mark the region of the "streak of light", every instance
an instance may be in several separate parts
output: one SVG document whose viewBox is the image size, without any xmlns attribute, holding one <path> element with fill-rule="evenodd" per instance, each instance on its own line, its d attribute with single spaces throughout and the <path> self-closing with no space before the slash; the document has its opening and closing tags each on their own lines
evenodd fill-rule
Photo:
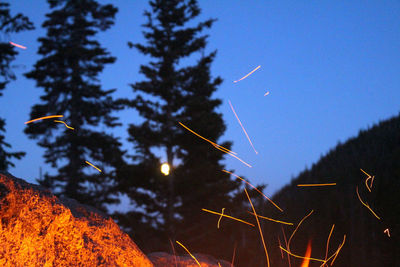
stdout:
<svg viewBox="0 0 400 267">
<path fill-rule="evenodd" d="M 222 170 L 222 171 L 230 174 L 241 180 L 250 186 L 254 189 L 259 193 L 262 195 L 269 201 L 278 209 L 282 212 L 283 212 L 283 210 L 269 198 L 262 192 L 257 188 L 248 182 L 246 180 L 235 174 L 226 170 Z"/>
<path fill-rule="evenodd" d="M 331 255 L 324 264 L 320 265 L 322 266 L 327 262 L 333 257 L 334 257 L 331 263 L 331 267 L 332 266 L 335 260 L 344 244 L 346 239 L 346 235 L 344 235 L 344 238 L 342 243 L 336 251 L 336 252 Z"/>
<path fill-rule="evenodd" d="M 234 267 L 233 263 L 234 265 L 234 263 L 236 252 L 237 244 L 235 241 L 235 244 L 233 254 L 231 263 L 231 267 Z"/>
<path fill-rule="evenodd" d="M 285 249 L 281 246 L 280 247 L 281 249 L 290 255 L 294 257 L 302 259 L 306 259 L 316 261 L 323 262 L 325 265 L 326 261 L 321 259 L 309 257 L 306 257 L 294 254 L 291 252 Z"/>
<path fill-rule="evenodd" d="M 224 214 L 213 211 L 206 209 L 203 208 L 202 210 L 206 212 L 207 212 L 225 217 L 241 222 L 251 226 L 255 227 L 255 225 L 240 219 Z"/>
<path fill-rule="evenodd" d="M 328 237 L 326 247 L 326 252 L 325 257 L 324 259 L 326 260 L 328 256 L 329 244 L 332 233 L 334 229 L 334 226 L 336 225 L 333 224 Z"/>
<path fill-rule="evenodd" d="M 288 248 L 288 244 L 285 232 L 283 228 L 283 226 L 281 226 L 281 229 L 283 234 L 286 247 Z M 288 261 L 289 267 L 291 267 L 291 264 L 289 254 L 287 254 Z M 282 250 L 281 251 L 282 253 Z"/>
<path fill-rule="evenodd" d="M 390 233 L 388 228 L 384 230 L 384 234 L 385 232 L 388 236 L 389 237 L 390 237 Z"/>
<path fill-rule="evenodd" d="M 264 219 L 278 223 L 289 225 L 293 225 L 293 223 L 286 222 L 278 220 L 277 220 L 267 217 L 259 215 L 257 215 L 258 217 Z M 254 213 L 250 212 L 249 212 L 250 214 L 255 215 Z"/>
<path fill-rule="evenodd" d="M 235 155 L 237 155 L 237 153 L 228 149 L 227 149 L 224 147 L 217 144 L 212 144 L 214 147 L 220 150 L 225 153 L 231 153 Z"/>
<path fill-rule="evenodd" d="M 173 252 L 174 256 L 175 266 L 178 267 L 177 262 L 176 254 L 175 249 L 173 243 L 171 239 L 169 239 Z"/>
<path fill-rule="evenodd" d="M 74 128 L 69 126 L 63 121 L 54 120 L 54 122 L 62 123 L 68 128 L 72 130 L 74 130 Z"/>
<path fill-rule="evenodd" d="M 217 225 L 218 230 L 220 226 L 220 222 L 223 216 L 223 215 L 225 208 L 222 208 L 222 212 L 217 224 Z"/>
<path fill-rule="evenodd" d="M 91 163 L 87 161 L 84 162 L 88 164 L 100 172 L 102 172 L 99 168 L 95 166 Z"/>
<path fill-rule="evenodd" d="M 356 192 L 358 197 L 360 201 L 364 206 L 368 208 L 375 217 L 380 220 L 380 217 L 372 210 L 368 204 L 368 203 L 363 202 L 359 194 L 358 189 L 358 185 L 356 188 Z"/>
<path fill-rule="evenodd" d="M 308 241 L 307 249 L 305 254 L 305 258 L 308 258 L 303 260 L 303 261 L 301 265 L 301 267 L 308 267 L 309 265 L 310 260 L 308 259 L 311 256 L 311 240 Z"/>
<path fill-rule="evenodd" d="M 178 123 L 187 130 L 189 131 L 200 138 L 208 142 L 214 146 L 214 147 L 223 152 L 228 154 L 233 157 L 237 159 L 247 166 L 251 168 L 252 166 L 249 164 L 245 162 L 234 154 L 238 154 L 234 152 L 233 152 L 228 149 L 217 144 L 209 140 L 198 134 L 180 122 Z"/>
<path fill-rule="evenodd" d="M 45 119 L 56 118 L 63 117 L 63 115 L 49 115 L 51 116 L 47 116 L 38 118 L 25 122 L 25 124 L 26 124 L 36 121 Z"/>
<path fill-rule="evenodd" d="M 290 243 L 294 235 L 298 229 L 299 227 L 306 218 L 307 218 L 312 214 L 314 210 L 313 210 L 301 220 L 291 235 L 289 239 L 287 247 L 290 252 Z"/>
<path fill-rule="evenodd" d="M 197 264 L 201 267 L 200 263 L 198 261 L 189 251 L 185 246 L 178 241 L 175 242 L 177 243 L 184 248 L 189 255 L 195 260 Z"/>
<path fill-rule="evenodd" d="M 244 127 L 241 122 L 230 101 L 229 99 L 228 101 L 230 106 L 233 112 L 241 127 L 247 138 L 249 142 L 256 154 L 258 154 L 258 153 L 254 147 L 254 146 Z"/>
<path fill-rule="evenodd" d="M 20 45 L 10 41 L 9 43 L 12 45 L 22 49 L 27 49 L 27 47 Z"/>
<path fill-rule="evenodd" d="M 364 170 L 360 169 L 362 172 L 368 176 L 365 181 L 365 184 L 367 188 L 369 191 L 370 192 L 371 192 L 372 184 L 373 186 L 374 176 L 372 176 L 365 172 Z M 368 185 L 368 180 L 371 180 L 370 185 Z"/>
<path fill-rule="evenodd" d="M 284 258 L 282 249 L 280 249 L 282 260 Z M 279 237 L 278 238 L 279 247 L 281 247 L 281 243 Z"/>
<path fill-rule="evenodd" d="M 307 187 L 322 186 L 333 186 L 337 184 L 335 183 L 325 183 L 323 184 L 299 184 L 296 186 L 301 187 Z"/>
<path fill-rule="evenodd" d="M 264 96 L 270 95 L 269 94 L 270 92 L 269 91 L 265 93 Z"/>
<path fill-rule="evenodd" d="M 257 70 L 262 66 L 260 65 L 256 67 L 256 68 L 246 75 L 238 80 L 234 81 L 234 83 L 236 83 L 246 78 Z"/>
<path fill-rule="evenodd" d="M 269 258 L 266 246 L 263 235 L 262 231 L 257 214 L 254 207 L 250 197 L 249 197 L 248 193 L 246 189 L 244 189 L 244 190 L 249 201 L 255 216 L 257 223 L 259 231 L 264 248 L 266 256 L 267 262 L 267 266 L 269 267 L 270 265 Z"/>
</svg>

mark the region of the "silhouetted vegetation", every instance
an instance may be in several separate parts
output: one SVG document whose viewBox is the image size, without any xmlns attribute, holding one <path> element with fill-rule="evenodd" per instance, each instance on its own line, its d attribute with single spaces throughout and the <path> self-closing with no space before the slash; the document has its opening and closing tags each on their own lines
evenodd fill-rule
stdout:
<svg viewBox="0 0 400 267">
<path fill-rule="evenodd" d="M 9 33 L 16 33 L 22 31 L 35 29 L 33 25 L 28 18 L 20 13 L 14 16 L 13 17 L 10 13 L 9 3 L 0 3 L 0 34 L 4 37 L 9 37 Z M 3 95 L 3 91 L 8 83 L 16 78 L 11 69 L 11 63 L 15 58 L 18 53 L 15 47 L 8 42 L 2 41 L 0 43 L 0 97 Z M 12 146 L 6 142 L 4 134 L 6 131 L 5 126 L 6 124 L 4 119 L 0 118 L 0 171 L 7 171 L 9 167 L 14 166 L 11 160 L 13 158 L 18 159 L 22 158 L 25 154 L 24 152 L 12 152 L 6 151 Z"/>
<path fill-rule="evenodd" d="M 358 136 L 350 139 L 343 144 L 339 144 L 309 169 L 304 170 L 289 184 L 276 193 L 273 199 L 284 209 L 284 214 L 280 213 L 268 207 L 263 209 L 262 213 L 273 218 L 285 220 L 296 224 L 313 209 L 313 214 L 303 222 L 293 239 L 290 248 L 293 253 L 304 255 L 308 241 L 312 240 L 312 257 L 324 259 L 326 244 L 331 227 L 335 225 L 331 239 L 328 255 L 332 255 L 346 235 L 346 241 L 335 262 L 335 266 L 399 266 L 400 262 L 400 193 L 400 115 L 360 132 Z M 278 237 L 285 248 L 281 225 L 266 222 L 264 232 L 269 244 L 269 250 L 271 254 L 273 266 L 287 266 L 287 257 L 285 251 L 283 260 L 278 246 Z M 337 186 L 319 187 L 298 187 L 297 184 L 323 183 L 336 182 Z M 367 177 L 360 169 L 375 177 L 370 193 L 365 184 Z M 379 221 L 360 201 L 356 193 L 357 186 L 361 199 L 369 204 L 372 210 L 380 217 Z M 288 239 L 296 226 L 283 226 Z M 299 261 L 291 257 L 297 267 Z M 388 228 L 390 237 L 383 231 Z"/>
<path fill-rule="evenodd" d="M 99 129 L 99 125 L 111 128 L 118 126 L 117 118 L 110 114 L 114 111 L 120 109 L 111 96 L 115 89 L 103 90 L 97 77 L 106 64 L 114 63 L 115 59 L 93 37 L 99 32 L 107 30 L 114 24 L 114 19 L 117 9 L 111 5 L 101 5 L 93 0 L 71 1 L 61 1 L 48 0 L 51 10 L 42 26 L 47 29 L 47 35 L 38 39 L 41 45 L 38 51 L 42 58 L 36 62 L 33 70 L 25 74 L 27 78 L 36 80 L 37 87 L 44 88 L 44 93 L 40 98 L 42 102 L 33 106 L 30 115 L 30 119 L 57 114 L 64 115 L 64 120 L 73 130 L 60 123 L 56 123 L 52 120 L 46 120 L 39 123 L 28 124 L 25 132 L 31 138 L 38 139 L 38 145 L 46 149 L 45 155 L 46 163 L 50 163 L 53 168 L 57 168 L 58 173 L 54 175 L 47 174 L 39 183 L 50 188 L 56 193 L 75 199 L 83 203 L 105 210 L 105 204 L 119 202 L 118 198 L 112 196 L 113 183 L 116 178 L 116 169 L 123 164 L 123 153 L 120 149 L 120 143 L 117 138 Z M 84 162 L 91 162 L 99 167 L 103 172 L 99 172 Z"/>
</svg>

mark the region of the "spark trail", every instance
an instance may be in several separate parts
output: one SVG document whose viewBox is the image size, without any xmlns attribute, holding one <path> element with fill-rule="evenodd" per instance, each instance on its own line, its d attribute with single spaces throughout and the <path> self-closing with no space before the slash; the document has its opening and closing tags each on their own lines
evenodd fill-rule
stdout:
<svg viewBox="0 0 400 267">
<path fill-rule="evenodd" d="M 247 133 L 247 132 L 241 122 L 230 101 L 229 99 L 228 101 L 230 106 L 233 112 L 241 127 L 247 138 L 249 142 L 256 154 L 258 154 L 258 153 L 254 147 L 254 146 L 250 138 Z"/>
<path fill-rule="evenodd" d="M 258 66 L 253 70 L 249 73 L 238 80 L 234 81 L 234 83 L 236 83 L 246 78 L 257 70 L 262 66 L 260 65 Z"/>
<path fill-rule="evenodd" d="M 53 118 L 59 118 L 64 116 L 62 115 L 49 115 L 51 116 L 46 116 L 38 118 L 25 122 L 25 124 L 27 124 L 40 120 L 48 119 Z"/>
</svg>

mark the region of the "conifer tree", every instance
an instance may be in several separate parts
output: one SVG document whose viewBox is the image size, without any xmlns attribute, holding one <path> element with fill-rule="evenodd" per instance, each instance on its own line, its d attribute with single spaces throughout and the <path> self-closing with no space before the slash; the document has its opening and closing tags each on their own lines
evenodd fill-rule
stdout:
<svg viewBox="0 0 400 267">
<path fill-rule="evenodd" d="M 119 105 L 115 102 L 111 96 L 115 89 L 109 90 L 102 89 L 98 77 L 106 64 L 114 63 L 115 59 L 93 38 L 97 33 L 106 30 L 112 26 L 117 9 L 111 5 L 102 5 L 94 0 L 48 0 L 51 10 L 42 26 L 47 29 L 47 36 L 39 38 L 41 45 L 38 52 L 42 58 L 36 62 L 33 70 L 26 74 L 26 77 L 36 80 L 37 86 L 44 89 L 44 94 L 40 97 L 41 102 L 33 106 L 30 115 L 31 119 L 49 115 L 64 115 L 59 120 L 67 124 L 58 123 L 53 120 L 45 120 L 29 124 L 25 131 L 29 137 L 38 139 L 38 144 L 45 149 L 45 155 L 46 163 L 50 163 L 53 168 L 57 168 L 58 173 L 54 175 L 46 174 L 41 183 L 52 188 L 58 194 L 69 197 L 104 210 L 107 203 L 115 203 L 119 200 L 111 194 L 116 174 L 116 170 L 123 162 L 123 156 L 118 139 L 104 131 L 105 126 L 111 128 L 119 125 L 116 117 L 112 116 L 112 112 L 119 109 Z M 86 161 L 98 167 L 101 171 L 94 170 Z M 67 125 L 75 130 L 66 127 Z"/>
<path fill-rule="evenodd" d="M 4 39 L 8 39 L 10 33 L 16 33 L 21 31 L 34 29 L 33 25 L 28 18 L 20 13 L 14 16 L 10 15 L 10 8 L 8 3 L 1 2 L 0 5 L 0 32 L 3 36 Z M 8 83 L 16 78 L 14 74 L 11 70 L 10 64 L 15 58 L 18 53 L 15 47 L 8 42 L 2 40 L 0 43 L 0 97 L 4 94 L 2 92 Z M 5 137 L 3 134 L 6 132 L 5 127 L 5 120 L 0 117 L 0 171 L 7 171 L 9 167 L 15 165 L 10 160 L 13 158 L 18 159 L 22 158 L 25 154 L 24 152 L 9 152 L 6 150 L 12 146 L 5 141 Z"/>
<path fill-rule="evenodd" d="M 222 161 L 225 154 L 182 127 L 181 123 L 197 132 L 201 135 L 229 149 L 231 143 L 219 141 L 226 128 L 221 114 L 216 111 L 222 102 L 212 96 L 223 80 L 219 77 L 211 77 L 210 68 L 217 52 L 206 53 L 207 35 L 203 34 L 203 30 L 210 28 L 215 20 L 211 19 L 197 23 L 195 19 L 201 12 L 196 0 L 175 0 L 171 1 L 153 0 L 150 3 L 151 10 L 144 13 L 147 18 L 143 33 L 146 40 L 145 44 L 127 43 L 153 59 L 146 65 L 141 65 L 140 72 L 145 76 L 145 80 L 131 85 L 135 94 L 134 99 L 126 102 L 138 111 L 144 122 L 129 125 L 129 138 L 137 152 L 132 157 L 134 162 L 126 172 L 130 179 L 121 181 L 121 191 L 128 195 L 137 208 L 125 214 L 119 214 L 118 219 L 121 225 L 126 227 L 145 251 L 168 249 L 169 245 L 168 238 L 184 240 L 193 249 L 200 248 L 205 252 L 209 252 L 227 240 L 222 237 L 213 244 L 210 238 L 216 232 L 216 218 L 200 209 L 220 210 L 224 207 L 232 213 L 233 195 L 240 187 L 238 181 L 232 180 L 228 174 L 223 172 L 224 166 Z M 160 164 L 166 161 L 171 167 L 171 173 L 165 177 L 160 171 Z M 153 229 L 155 240 L 149 237 Z M 186 60 L 187 64 L 181 64 L 182 60 Z"/>
</svg>

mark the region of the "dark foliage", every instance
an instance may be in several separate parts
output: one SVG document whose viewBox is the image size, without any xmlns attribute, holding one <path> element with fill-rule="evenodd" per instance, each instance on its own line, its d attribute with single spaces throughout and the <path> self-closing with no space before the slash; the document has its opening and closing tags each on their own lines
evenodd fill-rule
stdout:
<svg viewBox="0 0 400 267">
<path fill-rule="evenodd" d="M 222 81 L 220 77 L 213 78 L 210 73 L 210 67 L 217 52 L 205 53 L 207 38 L 202 31 L 210 28 L 215 20 L 211 19 L 201 22 L 195 20 L 200 12 L 197 2 L 184 0 L 168 1 L 156 0 L 150 2 L 151 10 L 144 13 L 147 18 L 143 33 L 146 39 L 146 44 L 128 44 L 153 59 L 150 63 L 141 66 L 140 71 L 145 77 L 144 81 L 132 84 L 134 95 L 133 100 L 124 100 L 127 105 L 137 110 L 144 120 L 142 123 L 129 125 L 129 141 L 133 142 L 136 154 L 132 155 L 133 164 L 126 168 L 122 177 L 131 177 L 121 182 L 121 191 L 127 194 L 137 209 L 116 216 L 121 224 L 126 228 L 144 251 L 171 251 L 170 241 L 179 240 L 196 252 L 210 254 L 220 258 L 231 259 L 234 246 L 235 233 L 241 234 L 235 227 L 241 223 L 223 222 L 225 227 L 217 229 L 218 216 L 206 213 L 201 209 L 204 208 L 220 212 L 223 207 L 229 215 L 246 214 L 243 208 L 248 201 L 244 197 L 239 180 L 232 180 L 230 176 L 222 171 L 224 154 L 208 143 L 183 128 L 179 123 L 182 123 L 205 137 L 227 148 L 231 147 L 231 142 L 223 142 L 219 140 L 226 128 L 221 114 L 215 110 L 221 105 L 221 100 L 211 97 Z M 160 173 L 160 165 L 164 160 L 172 166 L 171 175 L 165 176 Z"/>
<path fill-rule="evenodd" d="M 346 236 L 346 241 L 335 262 L 335 266 L 400 266 L 400 240 L 399 236 L 400 226 L 400 115 L 360 132 L 358 136 L 338 145 L 309 169 L 304 171 L 276 194 L 273 199 L 282 206 L 285 214 L 280 214 L 268 208 L 263 209 L 266 216 L 276 217 L 296 224 L 313 209 L 313 214 L 303 222 L 293 239 L 290 248 L 293 253 L 304 255 L 308 241 L 312 240 L 312 257 L 324 259 L 327 239 L 333 223 L 335 227 L 331 238 L 328 256 L 332 255 Z M 282 227 L 272 223 L 267 223 L 264 228 L 265 234 L 269 241 L 269 249 L 272 260 L 272 266 L 288 266 L 287 257 L 281 258 L 281 253 L 278 247 L 278 237 L 283 245 L 284 239 L 282 232 Z M 318 183 L 328 182 L 337 182 L 335 187 L 298 187 L 297 184 Z M 370 193 L 365 184 L 367 177 L 360 169 L 375 177 Z M 360 201 L 356 192 L 357 187 L 362 200 L 367 203 L 381 219 L 377 219 Z M 294 226 L 283 226 L 287 239 L 294 230 Z M 301 262 L 291 257 L 292 266 L 298 266 Z M 388 228 L 390 237 L 383 231 Z M 315 262 L 309 266 L 321 266 Z"/>
<path fill-rule="evenodd" d="M 41 97 L 41 103 L 32 106 L 30 117 L 34 118 L 56 114 L 65 115 L 62 119 L 75 130 L 67 129 L 63 124 L 48 120 L 29 124 L 25 132 L 31 138 L 38 139 L 38 144 L 46 149 L 45 156 L 46 162 L 59 171 L 56 175 L 46 175 L 40 183 L 50 187 L 58 193 L 104 210 L 107 203 L 117 203 L 118 199 L 112 196 L 113 186 L 116 175 L 116 169 L 123 164 L 123 153 L 120 149 L 120 142 L 114 136 L 98 129 L 105 126 L 111 128 L 119 125 L 116 117 L 112 116 L 112 112 L 121 109 L 111 96 L 115 89 L 103 90 L 97 77 L 106 64 L 114 63 L 115 59 L 93 37 L 100 31 L 105 31 L 113 25 L 117 9 L 111 5 L 101 5 L 93 0 L 48 0 L 51 10 L 42 26 L 47 29 L 47 36 L 39 38 L 41 45 L 38 52 L 42 57 L 35 65 L 33 70 L 25 74 L 28 78 L 36 80 L 37 86 L 44 89 L 44 93 Z M 100 173 L 84 162 L 88 161 L 102 169 Z"/>
<path fill-rule="evenodd" d="M 22 31 L 34 29 L 33 25 L 28 18 L 20 13 L 14 16 L 13 17 L 10 13 L 9 3 L 0 3 L 0 34 L 7 36 L 11 33 L 16 33 Z M 7 42 L 0 42 L 0 97 L 1 97 L 6 86 L 11 80 L 15 80 L 15 76 L 11 69 L 10 63 L 15 59 L 17 53 L 16 48 Z M 9 167 L 14 166 L 14 165 L 10 160 L 13 158 L 18 159 L 22 158 L 25 154 L 24 152 L 10 152 L 5 149 L 12 146 L 6 142 L 4 134 L 6 132 L 5 127 L 5 120 L 0 117 L 0 171 L 7 171 Z"/>
</svg>

